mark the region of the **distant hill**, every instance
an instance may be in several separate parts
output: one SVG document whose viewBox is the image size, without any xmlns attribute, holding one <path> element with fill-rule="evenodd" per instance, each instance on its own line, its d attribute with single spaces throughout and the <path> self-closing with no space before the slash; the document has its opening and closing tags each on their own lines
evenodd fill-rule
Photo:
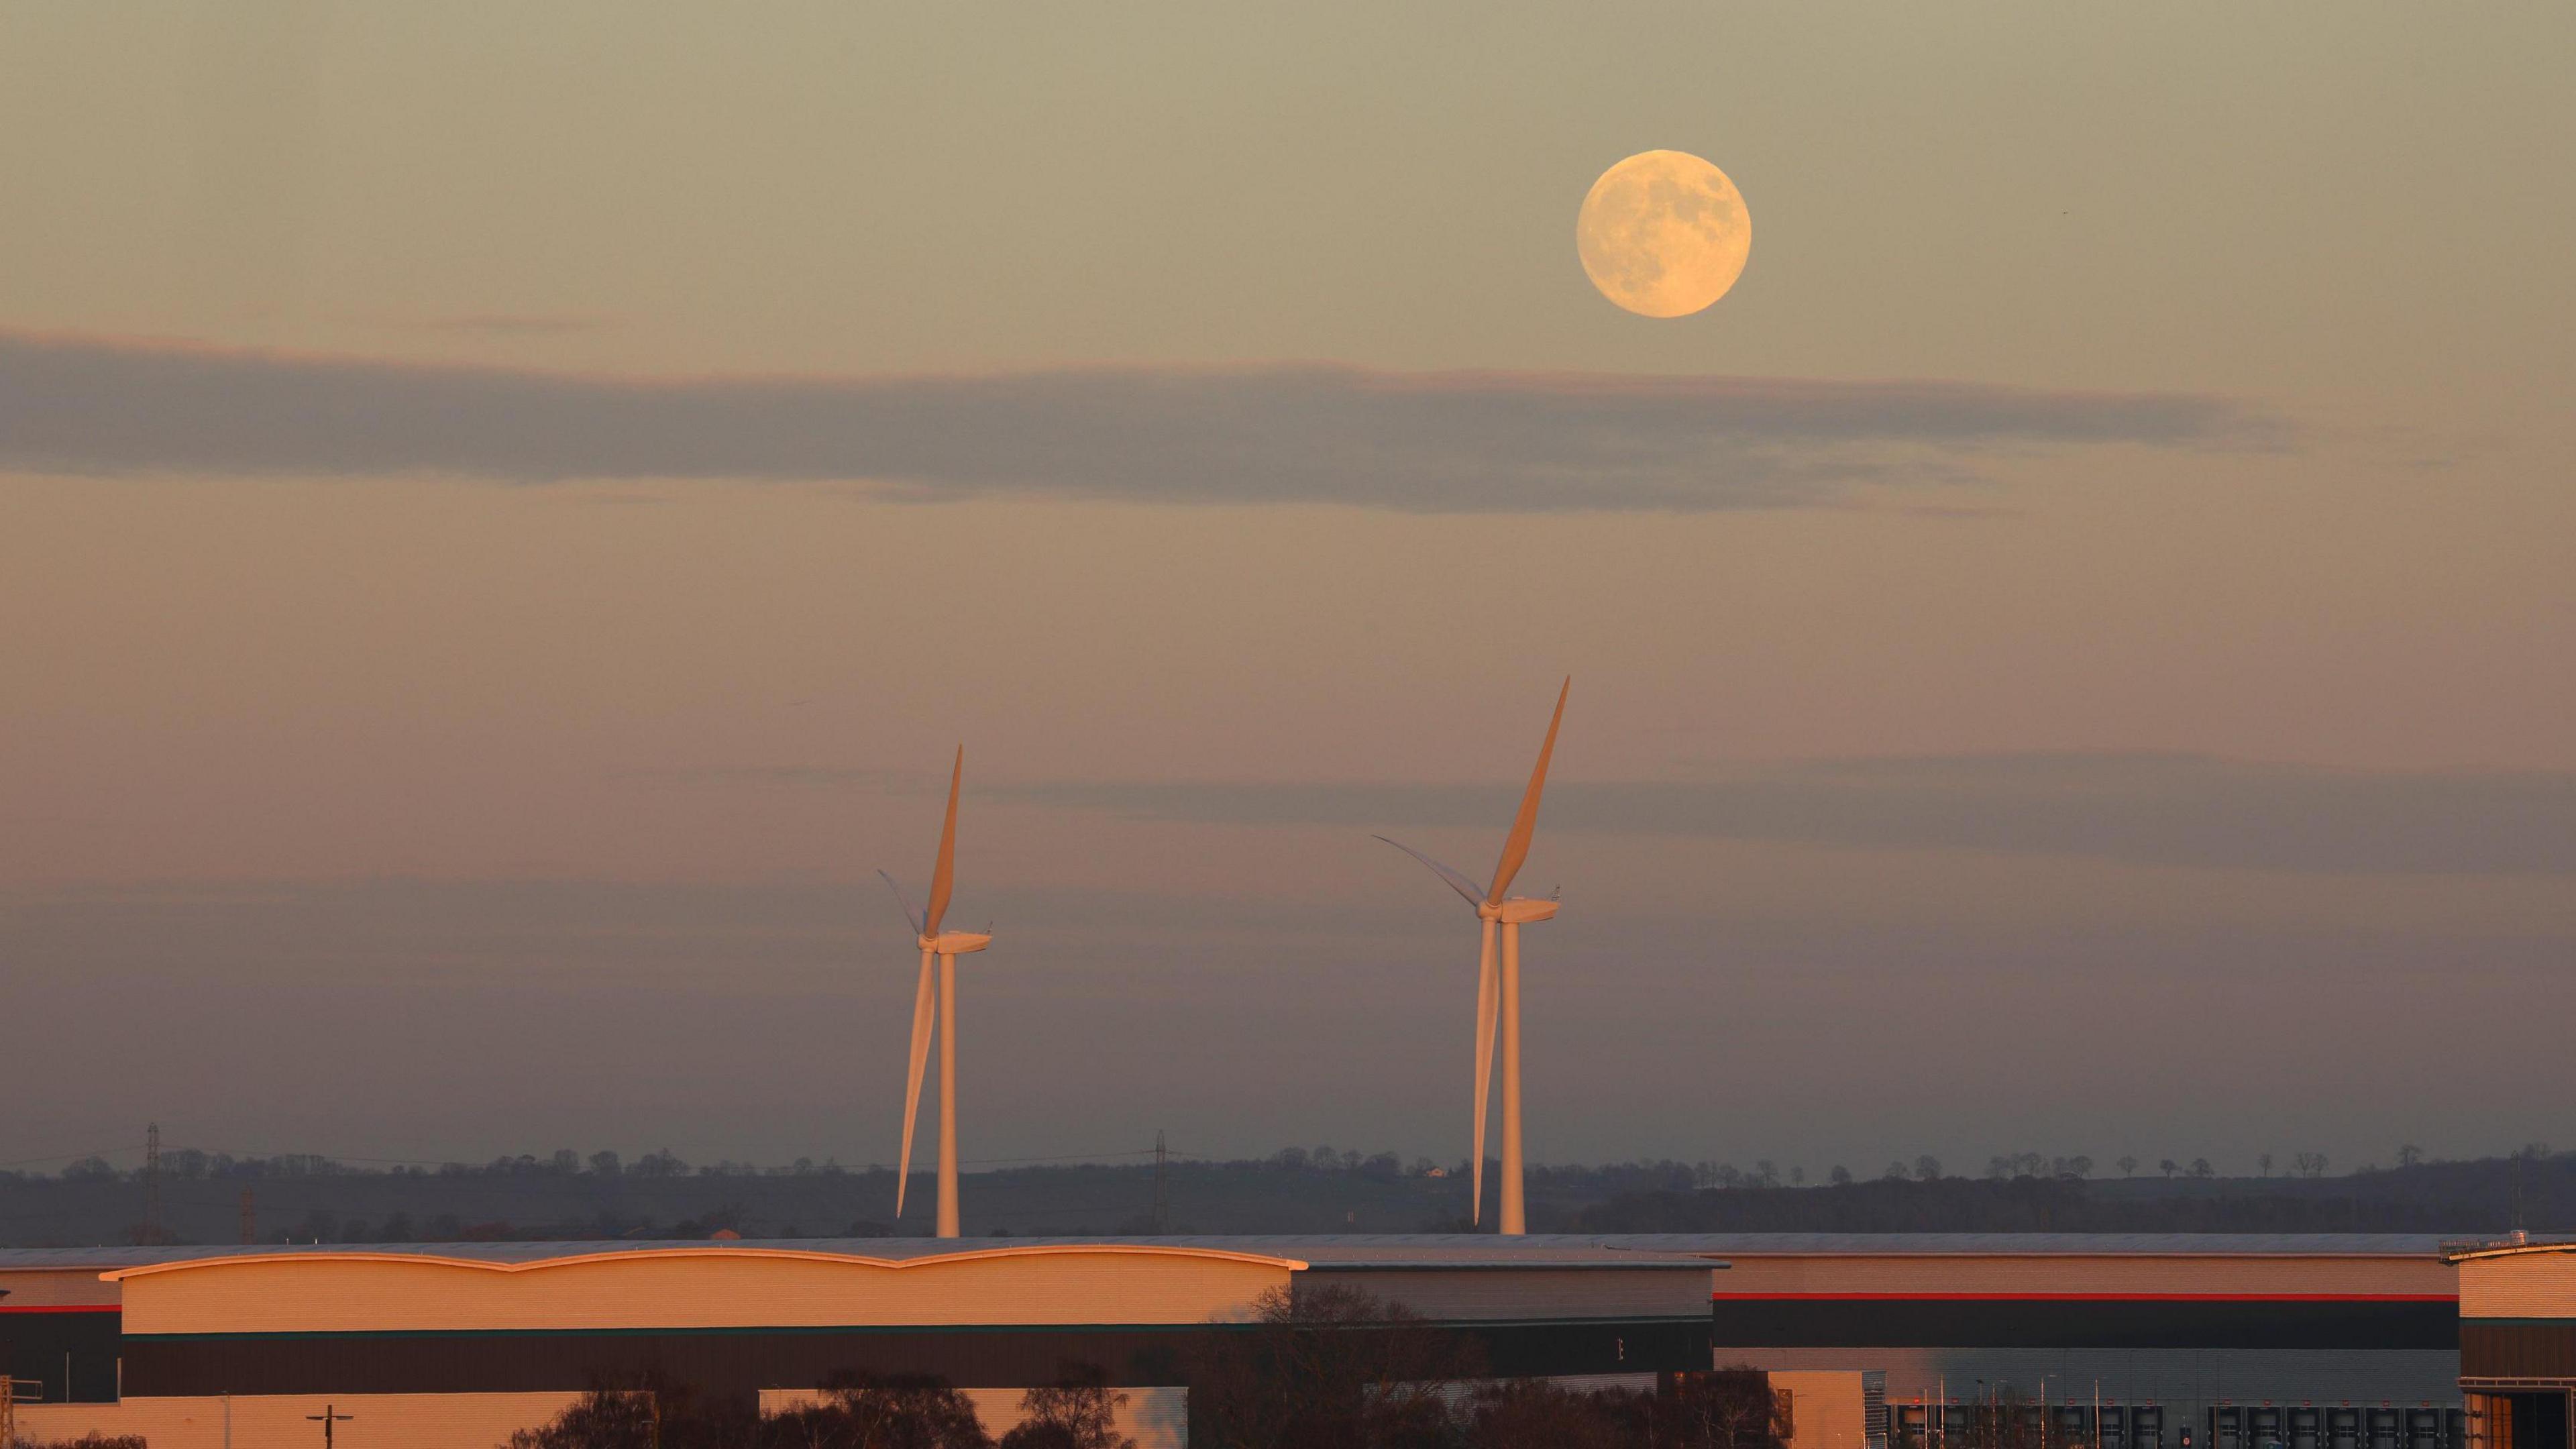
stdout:
<svg viewBox="0 0 2576 1449">
<path fill-rule="evenodd" d="M 149 1189 L 141 1174 L 88 1163 L 61 1175 L 0 1174 L 0 1245 L 41 1246 L 137 1242 L 222 1243 L 241 1241 L 245 1194 L 256 1241 L 341 1242 L 702 1236 L 726 1228 L 750 1238 L 927 1234 L 936 1190 L 930 1172 L 917 1171 L 899 1230 L 894 1216 L 895 1174 L 884 1168 L 684 1169 L 658 1159 L 624 1165 L 523 1158 L 472 1168 L 372 1171 L 318 1158 L 187 1163 L 161 1175 L 157 1235 L 145 1226 Z M 1412 1232 L 1464 1225 L 1469 1204 L 1466 1178 L 1407 1170 L 1386 1154 L 1318 1167 L 1303 1153 L 1256 1161 L 1173 1160 L 1165 1175 L 1160 1218 L 1152 1164 L 1021 1166 L 964 1175 L 964 1230 L 972 1235 L 1093 1235 L 1174 1232 L 1257 1233 Z M 1625 1192 L 1689 1181 L 1690 1169 L 1676 1164 L 1655 1168 L 1559 1169 L 1532 1173 L 1532 1212 L 1559 1220 Z"/>
<path fill-rule="evenodd" d="M 256 1240 L 348 1242 L 704 1236 L 725 1228 L 750 1238 L 893 1234 L 894 1174 L 886 1169 L 689 1167 L 662 1153 L 628 1165 L 608 1155 L 507 1158 L 481 1167 L 368 1169 L 311 1157 L 243 1160 L 171 1152 L 160 1180 L 158 1235 L 145 1227 L 149 1187 L 141 1173 L 90 1160 L 59 1174 L 0 1173 L 0 1245 L 27 1246 L 240 1241 L 246 1194 Z M 1530 1222 L 1535 1231 L 2036 1231 L 2095 1232 L 2394 1231 L 2468 1235 L 2506 1230 L 2576 1231 L 2576 1156 L 2535 1150 L 2510 1158 L 2428 1163 L 2335 1176 L 2092 1178 L 2038 1173 L 1789 1186 L 1679 1162 L 1534 1167 L 1530 1177 Z M 1151 1164 L 1021 1166 L 967 1175 L 963 1199 L 968 1234 L 1283 1233 L 1465 1231 L 1469 1190 L 1463 1174 L 1402 1167 L 1391 1154 L 1321 1157 L 1294 1150 L 1264 1160 L 1173 1160 L 1166 1169 L 1160 1218 Z M 933 1182 L 921 1172 L 900 1232 L 927 1233 Z"/>
</svg>

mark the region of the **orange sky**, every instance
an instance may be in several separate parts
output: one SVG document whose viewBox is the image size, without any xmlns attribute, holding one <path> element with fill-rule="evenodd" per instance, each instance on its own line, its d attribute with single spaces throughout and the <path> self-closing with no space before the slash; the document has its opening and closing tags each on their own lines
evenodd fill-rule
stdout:
<svg viewBox="0 0 2576 1449">
<path fill-rule="evenodd" d="M 946 750 L 969 747 L 962 911 L 1003 925 L 970 986 L 969 1136 L 997 1155 L 1181 1127 L 1209 1151 L 1310 1143 L 1463 1154 L 1472 944 L 1434 881 L 1366 837 L 1388 828 L 1480 870 L 1562 673 L 1576 681 L 1532 876 L 1569 903 L 1533 940 L 1532 1151 L 1544 1160 L 1660 1153 L 1862 1166 L 1918 1151 L 2371 1156 L 2516 1145 L 2573 1082 L 2550 1038 L 2576 933 L 2576 548 L 2568 484 L 2576 202 L 2548 180 L 2576 138 L 2566 15 L 2075 14 L 2040 5 L 1858 14 L 1317 7 L 1259 18 L 1179 7 L 1048 18 L 814 9 L 754 27 L 569 5 L 536 17 L 265 1 L 213 10 L 20 9 L 0 31 L 0 956 L 63 1030 L 0 1059 L 13 1100 L 127 1040 L 121 1008 L 166 999 L 150 1067 L 47 1120 L 0 1125 L 0 1158 L 120 1140 L 149 1115 L 206 1144 L 475 1155 L 570 1146 L 863 1161 L 889 1154 L 909 963 L 870 872 L 926 865 Z M 1707 314 L 1654 323 L 1606 305 L 1575 263 L 1572 212 L 1602 166 L 1653 146 L 1707 154 L 1741 185 L 1758 224 L 1744 279 Z M 2485 990 L 2532 1005 L 2470 1068 L 2386 1068 L 2444 1047 L 2457 1000 Z M 1152 1033 L 1154 1049 L 1105 1063 L 1055 1042 L 1065 1021 Z M 2093 1032 L 2133 1031 L 2157 1084 L 2097 1082 Z M 404 1040 L 286 1072 L 279 1034 L 370 1035 Z M 457 1046 L 505 1015 L 562 1055 Z M 2009 1074 L 1945 1042 L 2029 1042 Z"/>
</svg>

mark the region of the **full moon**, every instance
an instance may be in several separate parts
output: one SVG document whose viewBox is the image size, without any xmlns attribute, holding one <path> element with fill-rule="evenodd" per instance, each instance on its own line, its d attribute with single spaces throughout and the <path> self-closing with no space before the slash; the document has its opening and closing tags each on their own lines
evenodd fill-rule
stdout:
<svg viewBox="0 0 2576 1449">
<path fill-rule="evenodd" d="M 1587 193 L 1578 215 L 1576 238 L 1580 259 L 1589 278 L 1607 299 L 1630 312 L 1657 318 L 1680 318 L 1708 308 L 1731 288 L 1747 263 L 1751 227 L 1743 197 L 1725 173 L 1703 158 L 1684 152 L 1657 150 L 1630 156 L 1606 170 Z"/>
</svg>

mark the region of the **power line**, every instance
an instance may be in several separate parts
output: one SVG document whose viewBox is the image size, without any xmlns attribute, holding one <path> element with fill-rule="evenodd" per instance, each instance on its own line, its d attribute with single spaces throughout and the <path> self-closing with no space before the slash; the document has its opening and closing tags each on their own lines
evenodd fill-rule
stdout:
<svg viewBox="0 0 2576 1449">
<path fill-rule="evenodd" d="M 120 1156 L 137 1150 L 129 1143 L 124 1145 L 82 1152 L 77 1152 L 4 1161 L 0 1161 L 0 1169 L 54 1162 L 72 1162 L 94 1157 L 107 1157 Z"/>
<path fill-rule="evenodd" d="M 454 1165 L 466 1168 L 469 1175 L 479 1175 L 489 1164 L 445 1159 L 406 1158 L 179 1146 L 168 1150 L 231 1158 L 237 1163 L 305 1159 L 335 1165 L 436 1168 Z M 1120 1165 L 1131 1159 L 1154 1158 L 1159 1166 L 1174 1160 L 1205 1163 L 1231 1160 L 1168 1146 L 1158 1130 L 1156 1146 L 1139 1149 L 961 1160 L 960 1166 L 1007 1166 L 1064 1163 L 1092 1163 L 1105 1166 Z M 148 1128 L 146 1143 L 139 1149 L 131 1144 L 11 1160 L 0 1160 L 0 1169 L 121 1157 L 142 1151 L 148 1203 L 158 1207 L 160 1154 L 157 1123 Z M 891 1165 L 872 1163 L 843 1167 L 845 1176 L 892 1170 Z M 328 1177 L 324 1174 L 284 1174 L 280 1177 Z M 146 1215 L 147 1226 L 158 1223 L 157 1211 Z M 745 1175 L 770 1176 L 766 1170 Z M 703 1174 L 692 1171 L 681 1176 L 695 1177 Z M 506 1155 L 496 1161 L 515 1161 Z"/>
<path fill-rule="evenodd" d="M 976 1159 L 961 1159 L 960 1165 L 994 1165 L 1059 1162 L 1096 1161 L 1105 1162 L 1115 1159 L 1155 1156 L 1157 1149 L 1146 1148 L 1126 1151 L 1068 1154 L 1056 1156 Z"/>
</svg>

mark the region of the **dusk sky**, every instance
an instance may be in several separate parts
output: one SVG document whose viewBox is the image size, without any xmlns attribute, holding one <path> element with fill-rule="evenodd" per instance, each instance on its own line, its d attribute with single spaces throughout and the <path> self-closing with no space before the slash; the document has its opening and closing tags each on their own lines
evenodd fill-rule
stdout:
<svg viewBox="0 0 2576 1449">
<path fill-rule="evenodd" d="M 1993 1152 L 2390 1162 L 2400 1141 L 2459 1156 L 2550 1138 L 2576 1085 L 2576 451 L 2576 10 L 2004 5 L 786 6 L 228 4 L 0 9 L 0 988 L 0 1162 L 140 1143 L 435 1160 L 554 1150 L 892 1161 L 916 955 L 876 869 L 927 876 L 951 749 L 967 749 L 955 924 L 997 936 L 959 968 L 965 1159 L 1317 1145 L 1465 1158 L 1476 941 L 1457 898 L 1373 832 L 1488 874 L 1562 677 L 1574 683 L 1524 891 L 1566 902 L 1526 936 L 1529 1152 L 1539 1162 L 1666 1156 L 1875 1171 L 1926 1150 L 1972 1172 Z M 1612 307 L 1576 258 L 1575 211 L 1605 167 L 1664 147 L 1722 166 L 1752 217 L 1750 264 L 1707 311 L 1656 321 Z"/>
</svg>

